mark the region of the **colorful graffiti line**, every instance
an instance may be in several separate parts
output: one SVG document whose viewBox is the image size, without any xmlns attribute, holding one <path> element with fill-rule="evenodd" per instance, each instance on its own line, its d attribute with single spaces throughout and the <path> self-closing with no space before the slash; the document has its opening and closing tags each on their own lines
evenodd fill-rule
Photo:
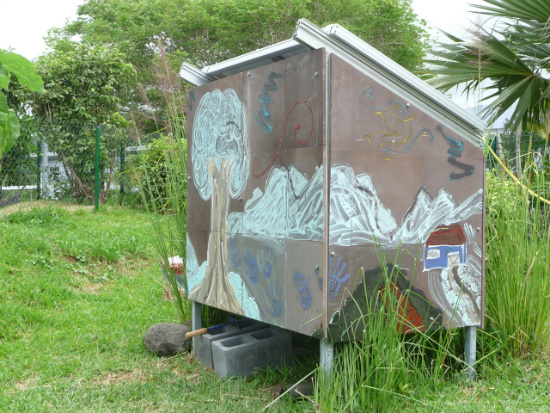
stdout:
<svg viewBox="0 0 550 413">
<path fill-rule="evenodd" d="M 269 94 L 269 92 L 275 92 L 280 89 L 279 85 L 275 81 L 281 83 L 284 78 L 284 75 L 274 72 L 269 73 L 267 82 L 264 86 L 262 92 L 259 96 L 260 108 L 257 109 L 258 117 L 253 113 L 252 117 L 264 133 L 269 134 L 272 132 L 272 126 L 270 123 L 271 119 L 271 115 L 267 106 L 273 103 L 273 98 Z"/>
<path fill-rule="evenodd" d="M 253 167 L 253 174 L 255 178 L 259 178 L 263 176 L 273 165 L 279 154 L 281 150 L 283 141 L 285 136 L 286 127 L 289 117 L 294 109 L 299 105 L 304 105 L 309 111 L 311 118 L 311 128 L 306 140 L 301 141 L 298 137 L 298 133 L 301 129 L 301 125 L 299 122 L 294 128 L 294 135 L 295 141 L 301 145 L 307 145 L 310 140 L 313 133 L 314 123 L 313 112 L 311 106 L 308 101 L 302 100 L 295 102 L 295 103 L 287 113 L 283 126 L 280 138 L 278 147 L 274 156 L 268 165 L 261 172 L 257 172 L 260 166 L 260 160 L 257 156 L 254 160 Z"/>
<path fill-rule="evenodd" d="M 456 158 L 460 158 L 464 149 L 464 145 L 461 141 L 452 138 L 444 133 L 443 127 L 440 123 L 436 128 L 438 132 L 442 135 L 450 146 L 448 150 L 449 157 L 448 158 L 448 162 L 452 165 L 463 170 L 463 172 L 458 174 L 454 172 L 450 172 L 450 179 L 454 181 L 473 174 L 475 169 L 474 166 L 459 162 Z"/>
<path fill-rule="evenodd" d="M 372 105 L 364 99 L 374 99 L 374 95 L 371 89 L 367 87 L 363 91 L 361 97 L 362 104 L 369 109 L 376 110 L 377 119 L 381 122 L 382 128 L 371 133 L 365 134 L 364 137 L 374 148 L 373 140 L 378 136 L 380 137 L 377 146 L 377 152 L 383 160 L 388 160 L 391 153 L 403 154 L 411 150 L 420 137 L 428 137 L 429 142 L 433 141 L 433 134 L 427 129 L 422 129 L 411 141 L 414 132 L 412 128 L 408 123 L 415 119 L 415 115 L 409 115 L 407 118 L 407 105 L 400 101 L 395 99 L 383 105 L 377 106 Z"/>
</svg>

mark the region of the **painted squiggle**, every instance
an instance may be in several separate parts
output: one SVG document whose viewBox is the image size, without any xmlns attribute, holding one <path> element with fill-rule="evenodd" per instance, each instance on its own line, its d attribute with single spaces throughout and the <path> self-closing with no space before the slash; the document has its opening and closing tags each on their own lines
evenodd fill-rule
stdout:
<svg viewBox="0 0 550 413">
<path fill-rule="evenodd" d="M 464 144 L 460 141 L 452 138 L 444 133 L 442 125 L 440 123 L 436 128 L 439 133 L 445 138 L 450 147 L 448 150 L 449 157 L 448 158 L 448 163 L 463 170 L 463 172 L 459 174 L 452 172 L 450 174 L 450 180 L 457 180 L 462 178 L 473 174 L 475 169 L 473 165 L 470 165 L 459 162 L 456 158 L 460 158 L 464 148 Z"/>
<path fill-rule="evenodd" d="M 260 158 L 254 158 L 253 169 L 253 174 L 255 178 L 259 178 L 262 176 L 272 167 L 280 152 L 285 134 L 287 122 L 289 117 L 292 112 L 298 105 L 302 104 L 306 106 L 310 113 L 311 119 L 311 129 L 307 138 L 305 141 L 300 141 L 298 138 L 298 131 L 301 130 L 301 125 L 297 124 L 294 129 L 295 141 L 302 145 L 306 145 L 309 141 L 312 135 L 313 131 L 314 122 L 313 121 L 313 112 L 311 107 L 309 103 L 304 100 L 300 100 L 294 104 L 288 112 L 285 119 L 280 137 L 279 144 L 274 157 L 262 172 L 255 172 L 259 168 L 260 162 Z"/>
<path fill-rule="evenodd" d="M 279 90 L 279 85 L 275 82 L 276 80 L 280 83 L 284 79 L 284 75 L 273 72 L 270 72 L 268 76 L 267 84 L 264 85 L 261 96 L 259 95 L 260 108 L 258 110 L 257 108 L 258 116 L 257 118 L 253 113 L 252 117 L 264 133 L 269 134 L 272 132 L 272 127 L 270 123 L 271 119 L 271 115 L 269 111 L 267 105 L 273 104 L 273 98 L 269 94 L 269 92 L 275 92 Z"/>
<path fill-rule="evenodd" d="M 396 153 L 400 154 L 408 152 L 414 145 L 417 141 L 419 137 L 429 137 L 428 142 L 433 141 L 433 134 L 428 129 L 424 129 L 417 133 L 410 143 L 409 141 L 413 133 L 413 129 L 408 123 L 414 119 L 415 115 L 407 117 L 407 107 L 403 102 L 394 99 L 384 105 L 376 106 L 371 105 L 368 100 L 374 99 L 374 95 L 371 89 L 367 87 L 363 91 L 361 97 L 362 104 L 369 109 L 378 111 L 375 114 L 382 124 L 382 128 L 371 133 L 365 134 L 364 137 L 373 147 L 373 139 L 379 134 L 380 140 L 377 146 L 377 151 L 383 160 L 389 160 L 390 153 Z M 406 148 L 402 149 L 406 144 Z"/>
</svg>

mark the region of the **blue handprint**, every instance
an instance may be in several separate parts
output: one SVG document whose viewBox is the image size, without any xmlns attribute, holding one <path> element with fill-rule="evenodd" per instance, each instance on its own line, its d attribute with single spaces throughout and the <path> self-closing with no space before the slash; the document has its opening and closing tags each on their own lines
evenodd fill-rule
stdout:
<svg viewBox="0 0 550 413">
<path fill-rule="evenodd" d="M 275 289 L 273 286 L 273 282 L 270 282 L 270 289 L 265 291 L 267 295 L 271 300 L 272 308 L 268 308 L 273 317 L 277 318 L 282 314 L 283 306 L 282 302 L 278 299 L 282 296 L 282 288 L 279 288 L 277 282 L 275 282 Z"/>
<path fill-rule="evenodd" d="M 301 301 L 303 309 L 308 309 L 312 304 L 312 298 L 308 284 L 302 273 L 296 271 L 294 274 L 293 280 L 296 287 L 300 294 Z"/>
<path fill-rule="evenodd" d="M 247 266 L 247 272 L 249 279 L 252 284 L 256 284 L 258 280 L 258 265 L 256 257 L 254 253 L 249 249 L 247 249 L 246 252 L 244 259 Z"/>
<path fill-rule="evenodd" d="M 329 272 L 328 293 L 329 297 L 334 298 L 338 294 L 341 284 L 347 280 L 351 276 L 347 272 L 343 277 L 342 274 L 346 267 L 346 263 L 342 261 L 342 265 L 339 271 L 338 270 L 341 262 L 341 258 L 339 257 L 333 270 L 332 266 L 333 262 L 332 256 L 329 260 L 330 269 Z"/>
<path fill-rule="evenodd" d="M 262 256 L 260 261 L 262 268 L 263 275 L 267 278 L 270 278 L 273 272 L 273 267 L 275 263 L 275 255 L 272 248 L 264 245 L 262 252 Z"/>
</svg>

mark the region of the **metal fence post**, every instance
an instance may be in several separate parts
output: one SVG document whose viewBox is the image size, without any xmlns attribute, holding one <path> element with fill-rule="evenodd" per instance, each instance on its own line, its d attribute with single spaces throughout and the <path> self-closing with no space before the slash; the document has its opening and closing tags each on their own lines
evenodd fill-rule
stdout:
<svg viewBox="0 0 550 413">
<path fill-rule="evenodd" d="M 37 185 L 36 183 L 37 191 L 37 199 L 41 199 L 41 182 L 42 162 L 42 141 L 38 141 L 37 144 L 38 151 L 37 162 Z"/>
<path fill-rule="evenodd" d="M 124 193 L 124 172 L 125 152 L 125 148 L 123 143 L 121 143 L 120 164 L 120 176 L 119 180 L 120 184 L 120 201 L 122 204 L 122 200 Z"/>
<path fill-rule="evenodd" d="M 95 210 L 97 211 L 99 207 L 99 185 L 100 153 L 100 127 L 96 126 L 96 140 L 95 163 L 95 195 L 94 199 L 95 203 Z"/>
</svg>

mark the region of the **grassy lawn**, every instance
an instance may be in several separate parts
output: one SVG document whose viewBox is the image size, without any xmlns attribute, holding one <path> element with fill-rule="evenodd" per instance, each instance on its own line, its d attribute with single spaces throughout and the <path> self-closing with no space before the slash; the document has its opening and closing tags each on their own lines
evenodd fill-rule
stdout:
<svg viewBox="0 0 550 413">
<path fill-rule="evenodd" d="M 172 304 L 164 300 L 158 259 L 150 245 L 151 230 L 146 213 L 110 206 L 99 211 L 51 205 L 45 208 L 2 214 L 0 221 L 0 412 L 118 412 L 140 411 L 179 412 L 258 412 L 273 400 L 274 394 L 315 368 L 315 358 L 306 359 L 291 369 L 261 373 L 250 379 L 221 380 L 189 355 L 160 358 L 148 352 L 143 345 L 143 335 L 151 325 L 161 322 L 175 322 L 178 316 Z M 493 357 L 482 361 L 477 368 L 479 379 L 476 383 L 467 382 L 458 375 L 430 388 L 418 383 L 416 387 L 403 389 L 402 395 L 397 397 L 398 411 L 431 412 L 550 412 L 550 370 L 546 361 L 501 361 Z M 311 412 L 320 410 L 319 405 L 306 401 L 294 401 L 285 396 L 270 408 L 271 412 Z"/>
<path fill-rule="evenodd" d="M 0 218 L 0 406 L 0 412 L 29 412 L 52 411 L 66 412 L 131 411 L 194 411 L 229 412 L 258 411 L 271 401 L 276 387 L 289 379 L 293 372 L 263 374 L 250 380 L 221 380 L 211 371 L 204 368 L 189 355 L 161 359 L 145 350 L 143 336 L 148 327 L 159 322 L 175 322 L 177 317 L 172 304 L 164 300 L 158 261 L 150 245 L 150 230 L 145 213 L 113 207 L 105 207 L 96 213 L 88 209 L 67 210 L 51 206 L 45 209 L 14 213 Z M 303 411 L 305 403 L 295 403 L 287 400 L 277 404 L 275 411 Z"/>
</svg>

